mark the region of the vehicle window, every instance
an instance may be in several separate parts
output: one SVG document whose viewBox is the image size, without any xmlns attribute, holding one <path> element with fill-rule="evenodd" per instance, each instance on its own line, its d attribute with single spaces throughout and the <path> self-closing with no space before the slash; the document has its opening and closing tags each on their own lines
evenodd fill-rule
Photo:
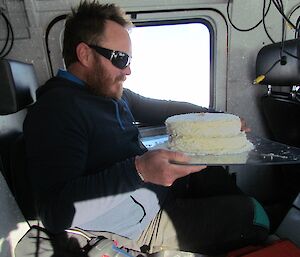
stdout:
<svg viewBox="0 0 300 257">
<path fill-rule="evenodd" d="M 210 55 L 211 51 L 210 47 L 210 32 L 205 24 L 199 22 L 193 23 L 163 25 L 139 26 L 133 28 L 130 33 L 133 49 L 133 58 L 131 64 L 131 68 L 132 74 L 128 76 L 124 86 L 142 95 L 160 99 L 186 101 L 209 108 L 210 92 Z"/>
</svg>

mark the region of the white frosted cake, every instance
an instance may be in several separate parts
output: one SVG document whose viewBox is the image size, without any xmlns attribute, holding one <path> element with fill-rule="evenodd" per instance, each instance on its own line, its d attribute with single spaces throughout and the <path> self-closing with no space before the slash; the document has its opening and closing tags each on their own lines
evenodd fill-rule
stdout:
<svg viewBox="0 0 300 257">
<path fill-rule="evenodd" d="M 241 132 L 241 122 L 239 117 L 232 114 L 224 113 L 189 113 L 169 117 L 165 122 L 167 130 L 169 136 L 168 145 L 170 149 L 195 154 L 212 154 L 217 155 L 226 154 L 241 153 L 253 149 L 252 143 L 248 141 L 245 132 Z"/>
</svg>

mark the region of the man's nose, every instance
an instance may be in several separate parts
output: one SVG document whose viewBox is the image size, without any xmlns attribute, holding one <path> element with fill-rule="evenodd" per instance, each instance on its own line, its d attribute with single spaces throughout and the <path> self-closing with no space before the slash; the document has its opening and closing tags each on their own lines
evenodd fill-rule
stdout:
<svg viewBox="0 0 300 257">
<path fill-rule="evenodd" d="M 124 70 L 123 68 L 123 73 L 127 76 L 131 74 L 131 69 L 129 64 Z"/>
</svg>

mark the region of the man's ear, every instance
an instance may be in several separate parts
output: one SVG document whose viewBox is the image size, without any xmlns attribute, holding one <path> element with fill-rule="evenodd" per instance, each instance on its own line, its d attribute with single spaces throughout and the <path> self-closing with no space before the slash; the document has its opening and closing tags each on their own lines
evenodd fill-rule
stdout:
<svg viewBox="0 0 300 257">
<path fill-rule="evenodd" d="M 91 61 L 92 56 L 91 49 L 84 43 L 82 42 L 77 45 L 76 50 L 77 57 L 80 63 L 84 66 L 89 66 L 89 65 Z"/>
</svg>

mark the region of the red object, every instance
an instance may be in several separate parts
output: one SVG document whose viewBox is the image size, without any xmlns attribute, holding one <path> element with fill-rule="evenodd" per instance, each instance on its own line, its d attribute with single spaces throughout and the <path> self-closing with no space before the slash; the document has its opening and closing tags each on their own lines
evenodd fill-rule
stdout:
<svg viewBox="0 0 300 257">
<path fill-rule="evenodd" d="M 251 246 L 247 247 L 231 252 L 226 256 L 229 257 L 300 257 L 300 248 L 295 245 L 295 244 L 288 240 L 280 240 L 275 242 L 270 245 L 262 247 L 257 247 Z"/>
<path fill-rule="evenodd" d="M 228 257 L 240 257 L 244 256 L 244 255 L 255 251 L 259 249 L 263 248 L 263 246 L 249 246 L 242 248 L 232 251 L 225 256 Z"/>
</svg>

